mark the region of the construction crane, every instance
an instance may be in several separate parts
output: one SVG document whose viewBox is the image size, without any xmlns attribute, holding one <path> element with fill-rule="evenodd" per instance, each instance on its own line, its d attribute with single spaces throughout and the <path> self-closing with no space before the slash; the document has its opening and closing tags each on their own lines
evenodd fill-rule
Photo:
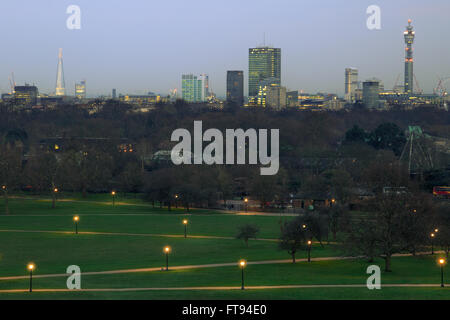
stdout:
<svg viewBox="0 0 450 320">
<path fill-rule="evenodd" d="M 16 85 L 14 77 L 14 73 L 12 71 L 11 74 L 8 78 L 10 86 L 10 94 L 14 94 L 15 92 L 15 87 Z"/>
<path fill-rule="evenodd" d="M 447 91 L 445 87 L 444 88 L 444 84 L 448 79 L 449 81 L 450 77 L 439 78 L 438 76 L 438 81 L 439 79 L 437 86 L 434 90 L 434 93 L 442 97 L 447 95 Z"/>
<path fill-rule="evenodd" d="M 393 87 L 393 91 L 398 93 L 399 92 L 401 91 L 397 89 L 399 89 L 398 87 L 398 83 L 400 79 L 401 74 L 399 73 L 396 79 Z"/>
<path fill-rule="evenodd" d="M 423 94 L 423 91 L 420 87 L 415 74 L 414 73 L 414 78 L 415 84 L 417 89 L 416 90 L 417 93 L 422 94 Z"/>
</svg>

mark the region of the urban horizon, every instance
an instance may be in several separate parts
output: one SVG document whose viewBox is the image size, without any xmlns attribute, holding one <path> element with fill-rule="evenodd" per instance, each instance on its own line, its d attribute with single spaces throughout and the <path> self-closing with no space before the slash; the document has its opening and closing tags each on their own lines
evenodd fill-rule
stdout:
<svg viewBox="0 0 450 320">
<path fill-rule="evenodd" d="M 333 41 L 338 51 L 333 51 L 323 42 L 300 41 L 308 50 L 302 50 L 300 57 L 281 33 L 268 31 L 263 28 L 257 32 L 253 32 L 254 43 L 243 47 L 241 41 L 229 41 L 221 44 L 228 48 L 229 58 L 217 53 L 217 58 L 223 62 L 218 64 L 214 55 L 204 56 L 204 49 L 194 46 L 188 50 L 193 57 L 202 56 L 201 60 L 207 59 L 206 63 L 194 63 L 198 58 L 188 59 L 185 65 L 179 66 L 177 62 L 184 59 L 181 54 L 168 62 L 158 63 L 158 68 L 151 67 L 140 70 L 130 68 L 126 71 L 120 66 L 121 74 L 111 74 L 115 68 L 108 67 L 102 63 L 87 68 L 82 66 L 90 64 L 89 57 L 77 54 L 72 44 L 67 44 L 63 41 L 52 41 L 55 47 L 50 54 L 49 48 L 35 57 L 22 52 L 20 56 L 26 61 L 33 60 L 40 70 L 39 74 L 22 69 L 26 66 L 18 65 L 17 60 L 6 54 L 5 61 L 10 61 L 10 66 L 3 65 L 0 70 L 4 75 L 0 81 L 0 89 L 2 93 L 10 92 L 8 77 L 13 71 L 16 85 L 35 84 L 43 94 L 54 94 L 54 88 L 57 51 L 60 46 L 64 49 L 65 74 L 66 78 L 66 95 L 73 95 L 76 83 L 86 79 L 87 96 L 91 98 L 102 96 L 110 96 L 113 88 L 117 89 L 117 94 L 146 94 L 151 91 L 166 96 L 175 88 L 181 93 L 181 74 L 209 74 L 211 91 L 221 98 L 226 96 L 226 71 L 231 70 L 244 70 L 244 92 L 248 97 L 248 57 L 245 52 L 249 48 L 262 47 L 270 42 L 270 47 L 281 48 L 281 82 L 288 90 L 296 90 L 306 93 L 333 93 L 343 97 L 345 93 L 343 84 L 344 70 L 350 67 L 359 69 L 359 81 L 378 77 L 383 83 L 386 89 L 391 89 L 403 79 L 403 68 L 402 63 L 404 48 L 402 36 L 409 18 L 418 32 L 418 37 L 414 44 L 416 60 L 415 76 L 423 92 L 432 94 L 438 83 L 440 78 L 446 78 L 450 72 L 446 73 L 445 59 L 438 63 L 435 58 L 429 56 L 429 46 L 435 35 L 423 17 L 427 12 L 418 13 L 419 4 L 411 4 L 411 14 L 398 13 L 394 20 L 393 10 L 382 10 L 380 30 L 368 30 L 365 24 L 369 16 L 364 9 L 368 6 L 358 6 L 361 15 L 353 20 L 359 23 L 363 33 L 353 37 L 348 31 L 337 37 L 341 43 Z M 84 34 L 90 26 L 87 5 L 80 5 L 83 21 L 80 30 L 65 30 L 71 36 L 78 32 Z M 115 59 L 114 54 L 107 58 L 111 66 L 123 65 L 124 59 Z M 354 50 L 347 51 L 342 45 L 350 41 L 355 43 Z M 375 48 L 379 51 L 376 55 L 377 59 L 365 59 L 360 56 L 372 57 Z M 106 86 L 106 82 L 116 81 L 117 85 Z M 444 47 L 440 54 L 446 56 L 445 52 L 450 50 Z M 151 61 L 136 59 L 146 65 Z M 130 84 L 123 84 L 123 79 L 128 79 Z M 161 69 L 167 68 L 167 72 L 157 72 Z M 317 56 L 322 58 L 318 67 Z M 333 27 L 324 22 L 323 27 Z M 319 31 L 312 30 L 312 37 Z M 332 58 L 326 57 L 327 49 Z M 311 66 L 316 66 L 312 74 Z M 144 81 L 142 72 L 146 73 Z M 171 48 L 168 46 L 161 51 Z M 209 67 L 212 62 L 215 66 Z M 126 55 L 125 61 L 129 60 Z M 382 9 L 387 5 L 383 4 Z"/>
</svg>

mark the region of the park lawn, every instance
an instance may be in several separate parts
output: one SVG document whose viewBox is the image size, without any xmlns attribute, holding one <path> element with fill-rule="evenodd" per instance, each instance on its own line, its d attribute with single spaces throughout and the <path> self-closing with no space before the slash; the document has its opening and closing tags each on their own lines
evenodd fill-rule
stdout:
<svg viewBox="0 0 450 320">
<path fill-rule="evenodd" d="M 450 299 L 450 289 L 422 288 L 385 288 L 381 290 L 369 290 L 365 288 L 329 288 L 323 289 L 305 288 L 303 289 L 279 289 L 251 290 L 246 295 L 236 291 L 209 291 L 205 292 L 191 291 L 178 291 L 171 293 L 166 291 L 152 292 L 133 292 L 132 298 L 162 298 L 190 299 L 194 297 L 216 299 L 250 299 L 254 298 L 263 299 L 396 299 Z M 245 271 L 246 286 L 271 285 L 326 284 L 365 284 L 367 278 L 366 269 L 370 264 L 362 260 L 348 261 L 340 261 L 300 262 L 293 264 L 249 265 Z M 202 269 L 196 269 L 107 275 L 90 275 L 82 277 L 82 288 L 131 288 L 205 286 L 240 286 L 240 271 L 237 266 Z M 438 269 L 435 262 L 435 257 L 423 256 L 421 257 L 398 257 L 393 259 L 393 272 L 388 273 L 382 272 L 382 284 L 416 284 L 420 283 L 433 284 L 438 284 L 440 280 Z M 48 297 L 70 298 L 87 297 L 100 299 L 121 298 L 126 298 L 132 293 L 60 293 L 59 295 L 35 292 L 34 294 L 43 298 Z M 51 288 L 65 288 L 66 282 L 66 277 L 60 278 L 46 278 L 34 280 L 34 288 L 38 289 Z M 1 289 L 26 289 L 29 281 L 25 280 L 4 281 L 0 282 Z M 381 266 L 382 260 L 373 263 Z M 20 298 L 30 296 L 18 294 Z M 341 292 L 342 297 L 334 293 Z M 6 294 L 0 294 L 3 299 Z M 412 294 L 411 292 L 419 293 L 419 295 Z M 288 293 L 295 295 L 290 297 Z"/>
<path fill-rule="evenodd" d="M 23 274 L 25 265 L 32 260 L 38 267 L 37 273 L 45 274 L 52 273 L 63 273 L 68 266 L 74 264 L 79 265 L 85 271 L 99 271 L 132 268 L 158 267 L 164 264 L 163 246 L 169 245 L 173 248 L 170 259 L 172 265 L 185 265 L 235 262 L 242 258 L 253 260 L 289 259 L 287 252 L 279 250 L 277 242 L 250 240 L 248 249 L 242 241 L 234 239 L 215 239 L 177 238 L 133 236 L 99 235 L 43 233 L 26 233 L 0 232 L 0 276 L 19 275 Z M 319 257 L 337 255 L 337 251 L 331 245 L 322 247 L 314 244 L 313 255 Z"/>
<path fill-rule="evenodd" d="M 303 288 L 301 289 L 280 289 L 258 290 L 244 290 L 188 291 L 149 291 L 127 292 L 87 292 L 41 293 L 36 292 L 30 293 L 4 293 L 0 294 L 0 299 L 5 300 L 11 300 L 15 299 L 26 300 L 93 300 L 97 299 L 112 300 L 190 300 L 194 301 L 199 300 L 449 300 L 450 288 L 384 288 L 381 290 L 369 290 L 365 288 Z M 256 304 L 264 304 L 264 301 L 262 301 Z"/>
<path fill-rule="evenodd" d="M 51 197 L 36 197 L 38 196 L 15 197 L 11 196 L 9 199 L 9 207 L 11 215 L 72 215 L 76 213 L 105 214 L 143 214 L 156 213 L 181 214 L 187 211 L 183 208 L 175 208 L 174 206 L 170 212 L 165 208 L 154 207 L 150 204 L 145 202 L 139 203 L 117 201 L 113 207 L 112 201 L 97 201 L 96 199 L 86 200 L 67 198 L 59 198 L 56 202 L 56 208 L 51 208 L 52 202 Z M 215 213 L 217 214 L 221 212 L 211 210 L 201 209 L 192 209 L 190 213 L 204 214 Z M 0 212 L 4 213 L 4 199 L 0 198 Z"/>
<path fill-rule="evenodd" d="M 280 289 L 258 290 L 248 290 L 186 291 L 150 291 L 128 292 L 75 292 L 53 293 L 14 293 L 0 294 L 0 299 L 5 300 L 19 299 L 22 300 L 93 300 L 97 299 L 114 300 L 191 300 L 196 301 L 201 300 L 449 300 L 450 288 L 384 288 L 381 290 L 369 290 L 365 288 L 329 288 L 325 289 L 319 288 L 303 288 L 301 289 Z M 264 304 L 264 301 L 259 302 L 255 304 Z"/>
<path fill-rule="evenodd" d="M 278 239 L 280 232 L 280 221 L 283 222 L 292 218 L 287 216 L 282 218 L 269 216 L 243 216 L 228 214 L 213 215 L 185 214 L 176 215 L 158 212 L 141 215 L 105 215 L 84 214 L 82 210 L 74 210 L 80 216 L 79 227 L 79 231 L 129 233 L 160 234 L 183 235 L 184 231 L 183 219 L 188 219 L 189 223 L 188 228 L 188 235 L 200 235 L 234 237 L 237 231 L 237 227 L 249 223 L 257 225 L 260 229 L 259 238 Z M 29 230 L 52 231 L 74 231 L 73 215 L 64 215 L 56 216 L 50 215 L 36 216 L 8 215 L 10 216 L 0 215 L 0 230 Z"/>
</svg>

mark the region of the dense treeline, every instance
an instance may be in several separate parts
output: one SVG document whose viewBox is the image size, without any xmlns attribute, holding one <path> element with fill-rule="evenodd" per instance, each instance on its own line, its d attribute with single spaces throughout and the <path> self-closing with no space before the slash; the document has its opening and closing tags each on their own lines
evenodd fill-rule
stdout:
<svg viewBox="0 0 450 320">
<path fill-rule="evenodd" d="M 290 195 L 302 192 L 305 197 L 314 198 L 332 197 L 346 200 L 356 186 L 372 190 L 383 188 L 370 182 L 369 168 L 376 165 L 383 166 L 396 162 L 406 140 L 403 131 L 410 125 L 420 125 L 428 134 L 444 137 L 450 137 L 448 112 L 427 108 L 421 108 L 410 111 L 405 110 L 378 112 L 359 110 L 336 112 L 309 112 L 294 110 L 278 112 L 256 109 L 242 109 L 228 106 L 223 110 L 212 110 L 202 105 L 190 105 L 180 101 L 174 104 L 158 104 L 155 110 L 147 113 L 135 113 L 129 105 L 113 101 L 104 103 L 98 102 L 101 106 L 95 114 L 74 105 L 63 105 L 51 110 L 36 110 L 16 112 L 8 106 L 0 105 L 1 162 L 13 169 L 2 170 L 1 181 L 12 190 L 27 187 L 36 192 L 48 192 L 56 186 L 63 190 L 87 192 L 101 192 L 115 190 L 126 192 L 146 192 L 148 200 L 172 205 L 174 195 L 184 194 L 183 200 L 186 204 L 208 206 L 223 200 L 250 195 L 264 206 L 269 203 L 276 203 L 282 206 L 287 202 Z M 168 161 L 152 161 L 152 156 L 158 151 L 171 149 L 174 143 L 170 142 L 171 133 L 178 128 L 185 128 L 192 131 L 194 120 L 203 120 L 203 129 L 216 128 L 223 131 L 228 128 L 280 129 L 280 155 L 281 167 L 277 176 L 263 177 L 259 175 L 259 165 L 213 166 L 174 166 Z M 445 167 L 449 162 L 448 155 L 433 153 L 436 167 Z M 127 153 L 120 149 L 121 145 L 130 146 Z"/>
</svg>

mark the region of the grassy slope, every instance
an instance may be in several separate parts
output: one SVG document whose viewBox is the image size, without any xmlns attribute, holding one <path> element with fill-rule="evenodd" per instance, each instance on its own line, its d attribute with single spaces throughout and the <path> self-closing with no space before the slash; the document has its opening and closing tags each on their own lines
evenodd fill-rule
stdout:
<svg viewBox="0 0 450 320">
<path fill-rule="evenodd" d="M 170 258 L 171 265 L 203 264 L 238 261 L 241 257 L 251 261 L 271 259 L 289 259 L 287 253 L 278 250 L 276 243 L 265 241 L 250 241 L 250 248 L 246 248 L 239 240 L 193 239 L 127 236 L 21 233 L 0 233 L 0 276 L 26 274 L 24 267 L 28 261 L 34 261 L 38 267 L 36 274 L 63 273 L 68 265 L 77 264 L 86 272 L 126 268 L 159 267 L 164 264 L 163 246 L 169 244 L 174 248 Z M 181 221 L 185 212 L 181 210 L 170 213 L 143 205 L 119 205 L 113 208 L 110 203 L 78 202 L 58 202 L 57 209 L 51 209 L 48 201 L 11 199 L 11 209 L 14 214 L 10 216 L 0 216 L 0 229 L 52 230 L 73 231 L 72 214 L 81 215 L 80 231 L 183 234 Z M 201 299 L 205 298 L 252 299 L 341 299 L 390 299 L 394 298 L 403 299 L 450 299 L 449 289 L 440 290 L 433 288 L 386 288 L 380 291 L 370 291 L 366 289 L 337 289 L 274 289 L 262 291 L 230 292 L 223 291 L 189 292 L 66 293 L 62 294 L 41 293 L 25 294 L 0 294 L 0 299 L 17 298 L 88 298 L 153 299 L 158 298 Z M 246 271 L 247 285 L 316 284 L 365 284 L 367 263 L 363 261 L 328 261 L 321 262 L 256 266 L 250 265 Z M 239 285 L 239 269 L 232 267 L 146 273 L 94 276 L 84 276 L 82 284 L 85 288 L 141 287 L 165 287 L 227 285 Z M 190 216 L 189 234 L 223 236 L 233 236 L 237 225 L 256 222 L 261 228 L 260 237 L 275 238 L 279 235 L 279 217 L 244 216 L 217 214 L 201 210 Z M 439 283 L 439 274 L 434 258 L 427 257 L 396 258 L 393 264 L 394 272 L 382 275 L 383 283 Z M 66 278 L 36 279 L 35 288 L 64 288 Z M 313 256 L 336 256 L 340 253 L 332 246 L 313 246 Z M 0 289 L 27 288 L 28 281 L 0 281 Z M 102 200 L 100 196 L 90 197 L 91 201 L 108 201 L 106 195 Z M 128 214 L 120 217 L 107 214 Z M 378 265 L 382 266 L 382 261 L 375 261 Z M 298 257 L 304 257 L 304 251 Z M 121 199 L 131 202 L 135 200 Z"/>
</svg>

